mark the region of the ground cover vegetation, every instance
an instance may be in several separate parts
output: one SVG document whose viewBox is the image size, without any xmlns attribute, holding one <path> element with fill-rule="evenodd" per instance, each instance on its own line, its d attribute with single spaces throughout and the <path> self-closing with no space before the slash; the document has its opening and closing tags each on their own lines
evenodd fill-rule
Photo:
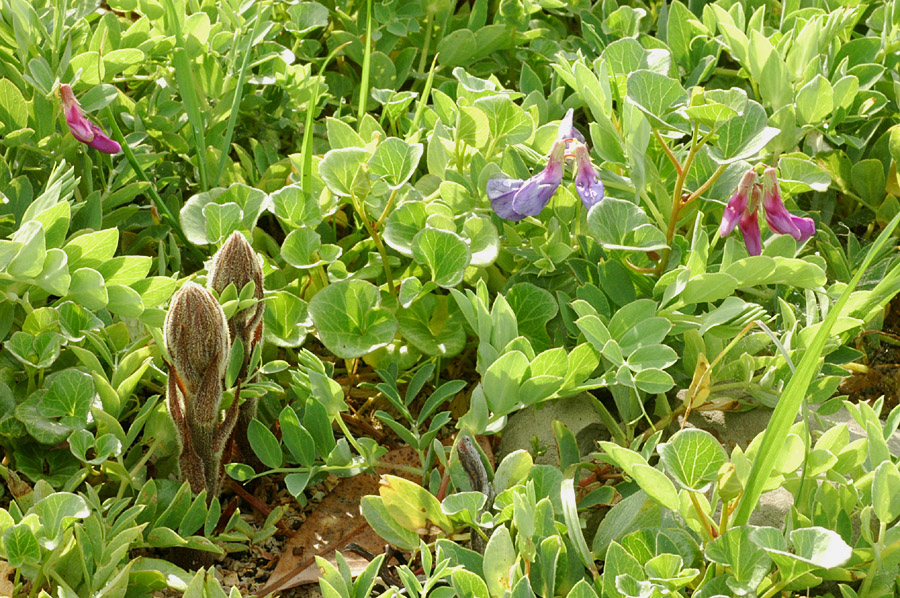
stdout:
<svg viewBox="0 0 900 598">
<path fill-rule="evenodd" d="M 313 490 L 326 481 L 386 473 L 356 508 L 390 550 L 353 568 L 342 554 L 318 561 L 321 591 L 329 598 L 403 594 L 423 598 L 614 598 L 822 595 L 871 597 L 900 594 L 900 455 L 889 441 L 900 423 L 896 383 L 900 275 L 896 231 L 900 215 L 900 2 L 836 0 L 600 1 L 521 0 L 419 1 L 6 0 L 0 4 L 0 508 L 0 592 L 17 596 L 226 596 L 212 567 L 284 533 L 284 509 L 253 496 L 264 484 L 287 491 L 294 510 L 312 509 Z M 493 449 L 509 418 L 530 407 L 587 396 L 608 432 L 585 456 L 565 424 L 553 424 L 558 463 L 534 464 L 542 446 L 520 447 L 492 465 Z M 767 428 L 747 448 L 724 445 L 707 430 L 679 427 L 691 411 L 753 408 L 774 409 Z M 782 527 L 751 524 L 762 494 L 779 487 L 794 495 Z M 843 410 L 861 434 L 819 420 Z M 413 456 L 405 466 L 388 463 L 398 446 Z"/>
</svg>

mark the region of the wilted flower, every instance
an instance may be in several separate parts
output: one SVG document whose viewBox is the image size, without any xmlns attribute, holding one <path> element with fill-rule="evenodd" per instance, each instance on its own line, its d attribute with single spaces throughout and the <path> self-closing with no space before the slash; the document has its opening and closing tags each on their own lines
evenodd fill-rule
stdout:
<svg viewBox="0 0 900 598">
<path fill-rule="evenodd" d="M 562 181 L 564 164 L 565 140 L 555 141 L 548 157 L 548 163 L 544 169 L 527 180 L 499 178 L 489 180 L 486 187 L 488 197 L 495 212 L 502 218 L 513 221 L 518 221 L 528 216 L 537 216 L 549 202 Z"/>
<path fill-rule="evenodd" d="M 762 247 L 758 218 L 758 207 L 762 204 L 767 222 L 772 232 L 780 234 L 791 234 L 797 241 L 804 242 L 815 233 L 815 224 L 811 218 L 792 215 L 786 209 L 780 195 L 775 169 L 769 166 L 764 172 L 762 184 L 756 182 L 756 174 L 752 169 L 744 174 L 734 194 L 726 205 L 719 231 L 720 237 L 728 236 L 737 225 L 742 232 L 747 250 L 750 255 L 760 255 Z"/>
<path fill-rule="evenodd" d="M 581 143 L 575 146 L 574 153 L 576 164 L 576 172 L 575 181 L 576 189 L 586 209 L 590 209 L 594 205 L 602 200 L 604 195 L 604 187 L 598 173 L 595 169 L 591 161 L 587 147 Z"/>
<path fill-rule="evenodd" d="M 71 87 L 67 84 L 61 84 L 60 89 L 60 94 L 63 104 L 66 120 L 72 134 L 76 139 L 104 153 L 115 154 L 121 151 L 120 144 L 106 135 L 100 127 L 87 119 L 72 91 Z"/>
<path fill-rule="evenodd" d="M 815 224 L 811 218 L 795 216 L 788 212 L 782 201 L 774 167 L 768 167 L 763 174 L 763 205 L 767 223 L 773 232 L 792 235 L 797 241 L 802 242 L 810 238 L 815 231 Z"/>
</svg>

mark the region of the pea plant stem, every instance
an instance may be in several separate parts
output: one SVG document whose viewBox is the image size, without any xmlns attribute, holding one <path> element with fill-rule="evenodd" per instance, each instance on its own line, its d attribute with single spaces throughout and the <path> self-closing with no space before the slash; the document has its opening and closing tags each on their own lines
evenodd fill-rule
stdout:
<svg viewBox="0 0 900 598">
<path fill-rule="evenodd" d="M 672 204 L 666 236 L 667 248 L 663 250 L 662 256 L 655 270 L 657 276 L 665 273 L 671 252 L 671 245 L 674 238 L 681 210 L 692 202 L 712 186 L 725 171 L 726 165 L 719 165 L 712 175 L 696 190 L 684 198 L 684 185 L 688 174 L 695 158 L 699 151 L 709 138 L 710 134 L 698 139 L 699 129 L 695 124 L 692 134 L 689 151 L 683 163 L 678 160 L 665 140 L 657 130 L 653 131 L 664 152 L 675 167 L 677 175 L 672 197 Z"/>
<path fill-rule="evenodd" d="M 390 266 L 386 249 L 373 223 L 369 222 L 368 216 L 365 213 L 365 208 L 364 203 L 359 201 L 355 196 L 351 196 L 353 206 L 367 231 L 375 244 L 383 263 L 383 266 L 389 290 L 391 294 L 396 296 L 396 290 Z"/>
</svg>

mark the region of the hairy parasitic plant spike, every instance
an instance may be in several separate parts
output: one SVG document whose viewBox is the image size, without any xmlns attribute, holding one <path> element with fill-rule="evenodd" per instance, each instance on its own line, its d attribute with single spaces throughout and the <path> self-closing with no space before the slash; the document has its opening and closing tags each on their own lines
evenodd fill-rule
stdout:
<svg viewBox="0 0 900 598">
<path fill-rule="evenodd" d="M 264 308 L 263 297 L 263 274 L 259 258 L 249 243 L 242 234 L 236 231 L 228 239 L 213 258 L 209 273 L 209 287 L 220 293 L 230 284 L 234 284 L 239 293 L 249 281 L 255 284 L 254 297 L 258 302 L 235 313 L 228 322 L 229 330 L 233 338 L 240 338 L 244 349 L 244 360 L 238 378 L 242 380 L 246 377 L 249 362 L 255 348 L 262 337 Z M 258 400 L 254 397 L 246 400 L 240 408 L 237 424 L 234 431 L 235 442 L 245 462 L 257 469 L 261 466 L 247 440 L 247 430 L 256 413 Z"/>
<path fill-rule="evenodd" d="M 237 418 L 237 403 L 230 409 L 223 423 L 219 424 L 219 408 L 222 398 L 222 381 L 229 358 L 231 341 L 223 310 L 216 300 L 206 289 L 189 281 L 174 296 L 166 318 L 164 331 L 167 350 L 172 361 L 169 365 L 168 396 L 170 412 L 178 430 L 182 449 L 180 460 L 182 475 L 190 484 L 195 494 L 206 488 L 209 501 L 218 494 L 223 449 Z"/>
</svg>

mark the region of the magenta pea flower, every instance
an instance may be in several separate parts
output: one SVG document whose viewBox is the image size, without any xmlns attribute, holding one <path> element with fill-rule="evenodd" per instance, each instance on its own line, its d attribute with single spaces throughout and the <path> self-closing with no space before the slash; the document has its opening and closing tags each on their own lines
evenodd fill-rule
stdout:
<svg viewBox="0 0 900 598">
<path fill-rule="evenodd" d="M 107 136 L 99 126 L 87 119 L 76 98 L 69 84 L 61 84 L 60 89 L 60 94 L 63 104 L 66 120 L 72 134 L 76 139 L 101 152 L 111 154 L 115 154 L 121 152 L 121 147 L 119 143 Z"/>
<path fill-rule="evenodd" d="M 790 234 L 799 242 L 804 242 L 815 233 L 815 224 L 811 218 L 792 215 L 787 210 L 782 200 L 775 171 L 773 167 L 767 167 L 763 175 L 763 205 L 767 223 L 772 231 L 781 234 Z"/>
<path fill-rule="evenodd" d="M 586 209 L 590 209 L 594 205 L 598 203 L 603 199 L 604 193 L 604 186 L 597 171 L 592 164 L 587 147 L 583 144 L 579 144 L 575 146 L 574 153 L 576 164 L 576 172 L 575 181 L 576 189 Z"/>
<path fill-rule="evenodd" d="M 775 169 L 768 166 L 763 175 L 763 183 L 756 182 L 757 174 L 752 170 L 745 172 L 735 192 L 726 205 L 719 231 L 720 236 L 724 237 L 731 233 L 737 225 L 741 230 L 747 250 L 750 255 L 760 255 L 762 247 L 758 216 L 759 205 L 762 205 L 770 231 L 779 234 L 790 234 L 799 242 L 807 241 L 815 232 L 815 223 L 811 218 L 792 215 L 786 209 L 780 195 Z"/>
<path fill-rule="evenodd" d="M 746 212 L 750 194 L 756 179 L 756 175 L 755 171 L 751 169 L 744 174 L 735 192 L 726 205 L 720 228 L 720 236 L 724 237 L 732 232 Z"/>
<path fill-rule="evenodd" d="M 487 195 L 495 212 L 505 220 L 518 221 L 528 216 L 537 216 L 544 208 L 555 193 L 562 181 L 564 166 L 565 140 L 555 141 L 548 157 L 548 163 L 544 169 L 526 180 L 505 178 L 497 178 L 489 180 L 486 186 Z"/>
</svg>

